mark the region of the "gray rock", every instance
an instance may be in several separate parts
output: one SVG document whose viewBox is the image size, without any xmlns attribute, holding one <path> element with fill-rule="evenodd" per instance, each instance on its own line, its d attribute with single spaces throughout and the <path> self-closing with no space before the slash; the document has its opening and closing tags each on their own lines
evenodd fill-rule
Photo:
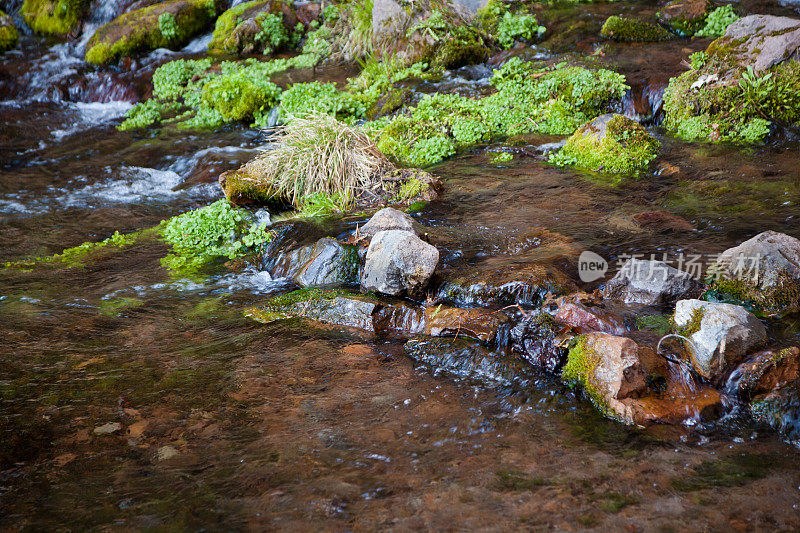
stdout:
<svg viewBox="0 0 800 533">
<path fill-rule="evenodd" d="M 798 50 L 800 46 L 800 20 L 791 18 L 766 15 L 749 15 L 732 23 L 727 29 L 723 39 L 736 43 L 736 52 L 742 66 L 752 66 L 756 72 L 762 72 L 777 64 L 790 59 L 796 59 Z"/>
<path fill-rule="evenodd" d="M 397 295 L 405 293 L 414 294 L 425 288 L 439 261 L 439 254 L 438 250 L 407 231 L 398 230 L 380 231 L 372 238 L 367 254 L 360 286 L 365 290 L 373 290 L 384 294 Z"/>
<path fill-rule="evenodd" d="M 670 305 L 683 298 L 699 296 L 701 289 L 701 284 L 687 273 L 670 266 L 661 261 L 641 260 L 633 258 L 627 261 L 620 270 L 606 285 L 603 291 L 604 297 L 619 300 L 623 302 L 655 306 Z"/>
<path fill-rule="evenodd" d="M 343 285 L 343 284 L 356 283 L 358 279 L 359 261 L 357 250 L 352 246 L 343 244 L 332 238 L 322 238 L 310 250 L 309 259 L 298 270 L 293 279 L 300 287 Z"/>
<path fill-rule="evenodd" d="M 381 231 L 396 230 L 406 231 L 411 233 L 418 234 L 415 221 L 412 217 L 405 213 L 391 207 L 387 207 L 375 213 L 365 225 L 358 229 L 357 237 L 370 239 L 377 233 Z"/>
<path fill-rule="evenodd" d="M 119 422 L 110 422 L 103 425 L 94 428 L 93 433 L 97 435 L 109 435 L 121 430 L 122 426 Z"/>
<path fill-rule="evenodd" d="M 789 440 L 795 443 L 800 442 L 800 382 L 795 381 L 781 388 L 764 395 L 756 397 L 751 404 L 751 412 L 754 418 L 771 426 Z"/>
<path fill-rule="evenodd" d="M 690 354 L 691 362 L 696 372 L 707 379 L 716 380 L 723 377 L 732 367 L 738 363 L 749 353 L 765 344 L 767 339 L 765 327 L 757 318 L 743 307 L 724 303 L 714 303 L 694 299 L 677 301 L 674 318 L 675 324 L 679 327 L 689 326 L 696 317 L 695 313 L 703 312 L 699 324 L 699 329 L 693 332 L 687 332 L 695 347 Z"/>
</svg>

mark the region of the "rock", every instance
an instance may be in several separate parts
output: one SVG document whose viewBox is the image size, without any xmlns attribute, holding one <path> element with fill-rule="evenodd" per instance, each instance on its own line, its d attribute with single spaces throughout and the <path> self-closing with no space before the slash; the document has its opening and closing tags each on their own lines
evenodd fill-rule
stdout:
<svg viewBox="0 0 800 533">
<path fill-rule="evenodd" d="M 380 231 L 372 238 L 367 253 L 361 281 L 361 285 L 364 290 L 393 295 L 407 294 L 418 294 L 426 287 L 439 261 L 439 254 L 438 250 L 407 231 L 398 230 Z"/>
<path fill-rule="evenodd" d="M 299 19 L 291 4 L 275 0 L 257 0 L 239 4 L 225 11 L 217 20 L 212 40 L 209 45 L 209 51 L 244 55 L 256 53 L 271 53 L 289 44 L 291 35 L 294 31 Z M 275 33 L 267 39 L 257 37 L 263 32 L 263 24 L 271 15 L 280 18 L 282 25 L 275 28 Z"/>
<path fill-rule="evenodd" d="M 800 310 L 800 240 L 788 235 L 772 231 L 766 231 L 721 254 L 709 270 L 716 278 L 712 287 L 737 299 L 754 303 L 762 310 L 770 314 L 781 315 Z"/>
<path fill-rule="evenodd" d="M 302 248 L 287 256 L 287 273 L 291 273 L 292 279 L 301 287 L 332 286 L 358 283 L 359 259 L 357 250 L 354 246 L 342 244 L 333 238 L 323 238 L 313 245 Z"/>
<path fill-rule="evenodd" d="M 168 48 L 177 49 L 183 46 L 207 27 L 216 16 L 217 10 L 217 0 L 169 0 L 157 4 L 124 14 L 98 29 L 87 43 L 85 58 L 87 62 L 99 65 L 111 63 L 123 57 L 160 48 Z"/>
<path fill-rule="evenodd" d="M 167 445 L 159 448 L 156 455 L 158 461 L 165 461 L 173 458 L 179 455 L 179 451 L 172 446 Z"/>
<path fill-rule="evenodd" d="M 556 326 L 550 316 L 544 313 L 540 314 L 527 313 L 510 329 L 508 343 L 511 350 L 520 354 L 527 361 L 534 366 L 557 374 L 566 361 L 567 355 L 567 349 L 561 346 L 556 336 Z"/>
<path fill-rule="evenodd" d="M 685 219 L 676 215 L 663 211 L 640 212 L 633 216 L 633 221 L 643 228 L 657 232 L 664 233 L 673 232 L 696 231 L 695 226 Z"/>
<path fill-rule="evenodd" d="M 25 0 L 19 11 L 27 25 L 37 33 L 56 35 L 66 35 L 77 29 L 86 10 L 87 4 L 84 0 Z"/>
<path fill-rule="evenodd" d="M 692 299 L 677 301 L 674 320 L 679 332 L 691 340 L 696 349 L 688 351 L 693 367 L 698 374 L 709 380 L 717 380 L 722 377 L 747 354 L 763 345 L 767 340 L 765 327 L 756 317 L 742 307 L 730 304 L 706 302 Z"/>
<path fill-rule="evenodd" d="M 703 28 L 708 13 L 714 6 L 707 0 L 673 0 L 664 6 L 656 15 L 656 17 L 660 23 L 668 27 L 681 36 L 690 36 Z"/>
<path fill-rule="evenodd" d="M 643 21 L 619 16 L 611 16 L 605 22 L 600 32 L 602 36 L 612 40 L 624 42 L 651 42 L 668 40 L 673 37 L 670 33 L 660 26 Z"/>
<path fill-rule="evenodd" d="M 404 347 L 407 354 L 414 360 L 430 366 L 436 371 L 445 371 L 457 376 L 504 383 L 508 383 L 524 379 L 530 372 L 530 367 L 522 361 L 499 352 L 494 352 L 480 344 L 463 339 L 445 338 L 415 338 L 407 342 Z"/>
<path fill-rule="evenodd" d="M 582 126 L 569 138 L 562 149 L 549 155 L 550 162 L 563 166 L 573 166 L 585 170 L 604 173 L 618 182 L 621 178 L 637 176 L 647 168 L 649 164 L 658 154 L 660 143 L 654 138 L 637 122 L 618 114 L 605 114 Z"/>
<path fill-rule="evenodd" d="M 117 422 L 110 422 L 103 425 L 94 428 L 92 432 L 96 435 L 109 435 L 121 430 L 123 426 Z"/>
<path fill-rule="evenodd" d="M 425 312 L 426 326 L 426 333 L 433 336 L 453 336 L 474 338 L 487 343 L 495 340 L 500 328 L 508 321 L 508 317 L 499 312 L 479 309 L 446 308 L 440 305 L 426 308 Z"/>
<path fill-rule="evenodd" d="M 620 401 L 626 398 L 637 396 L 646 389 L 645 375 L 639 361 L 637 344 L 631 339 L 598 332 L 581 335 L 569 351 L 567 362 L 562 371 L 562 380 L 570 386 L 580 385 L 597 408 L 605 415 L 629 424 L 634 423 L 634 414 L 632 408 Z"/>
<path fill-rule="evenodd" d="M 659 395 L 649 395 L 639 398 L 627 398 L 621 402 L 631 409 L 634 423 L 643 426 L 656 423 L 661 424 L 679 424 L 707 422 L 717 419 L 723 412 L 724 401 L 722 396 L 715 388 L 708 386 L 701 386 L 691 391 L 682 391 L 676 392 L 673 387 L 668 385 L 667 390 Z"/>
<path fill-rule="evenodd" d="M 797 53 L 800 46 L 800 19 L 767 15 L 749 15 L 738 20 L 729 25 L 723 38 L 714 44 L 719 48 L 728 45 L 734 47 L 733 51 L 742 67 L 751 66 L 756 73 L 762 72 L 778 64 L 791 59 L 797 59 Z"/>
<path fill-rule="evenodd" d="M 650 306 L 664 306 L 671 305 L 680 299 L 698 297 L 702 291 L 702 285 L 689 274 L 679 270 L 660 261 L 642 260 L 632 258 L 627 261 L 616 275 L 608 282 L 603 290 L 603 294 L 605 298 L 618 300 L 628 304 L 632 303 Z"/>
<path fill-rule="evenodd" d="M 732 372 L 727 381 L 726 391 L 748 401 L 753 396 L 764 394 L 783 387 L 800 378 L 800 350 L 796 347 L 791 347 L 778 350 L 769 350 L 757 353 L 742 363 Z"/>
<path fill-rule="evenodd" d="M 598 307 L 590 307 L 581 303 L 566 302 L 562 302 L 559 306 L 558 310 L 554 318 L 558 324 L 572 328 L 578 333 L 593 332 L 598 331 L 618 335 L 622 335 L 629 332 L 629 330 L 618 317 Z"/>
<path fill-rule="evenodd" d="M 374 214 L 366 224 L 357 230 L 356 236 L 359 240 L 364 239 L 370 239 L 377 233 L 381 231 L 395 230 L 404 231 L 418 235 L 419 233 L 416 228 L 418 224 L 414 220 L 411 216 L 394 208 L 388 207 L 380 210 Z"/>
<path fill-rule="evenodd" d="M 0 10 L 0 54 L 15 47 L 19 40 L 19 34 L 12 18 L 4 12 Z"/>
<path fill-rule="evenodd" d="M 800 382 L 795 381 L 781 388 L 764 395 L 754 398 L 750 405 L 751 413 L 756 420 L 769 425 L 789 440 L 796 443 L 800 441 Z"/>
</svg>

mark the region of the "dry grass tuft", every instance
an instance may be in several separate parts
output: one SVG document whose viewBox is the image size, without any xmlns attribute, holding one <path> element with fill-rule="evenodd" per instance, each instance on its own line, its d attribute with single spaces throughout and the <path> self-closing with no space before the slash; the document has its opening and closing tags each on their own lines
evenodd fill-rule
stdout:
<svg viewBox="0 0 800 533">
<path fill-rule="evenodd" d="M 271 190 L 275 197 L 286 198 L 296 207 L 303 207 L 304 199 L 321 195 L 336 196 L 342 199 L 343 208 L 349 208 L 361 194 L 380 186 L 381 176 L 395 167 L 364 132 L 338 121 L 330 115 L 319 113 L 310 113 L 305 115 L 292 117 L 272 135 L 271 140 L 277 147 L 264 152 L 240 169 L 260 185 Z"/>
</svg>

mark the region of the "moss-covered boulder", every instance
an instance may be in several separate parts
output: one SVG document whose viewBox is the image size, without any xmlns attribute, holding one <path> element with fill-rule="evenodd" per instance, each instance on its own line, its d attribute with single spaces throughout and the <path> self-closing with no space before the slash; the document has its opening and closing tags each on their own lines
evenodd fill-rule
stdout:
<svg viewBox="0 0 800 533">
<path fill-rule="evenodd" d="M 724 251 L 710 268 L 709 272 L 712 278 L 712 287 L 720 296 L 749 304 L 765 314 L 778 316 L 800 311 L 800 240 L 788 235 L 773 231 L 761 233 L 737 246 Z"/>
<path fill-rule="evenodd" d="M 562 380 L 570 386 L 580 386 L 595 406 L 606 416 L 631 425 L 634 421 L 634 413 L 630 406 L 620 401 L 629 397 L 637 396 L 646 389 L 645 375 L 639 359 L 637 343 L 630 339 L 599 332 L 585 334 L 576 339 L 569 351 L 567 361 L 561 373 Z"/>
<path fill-rule="evenodd" d="M 713 4 L 708 0 L 673 0 L 664 6 L 656 15 L 659 22 L 669 28 L 674 32 L 681 36 L 691 36 L 704 27 L 706 18 L 711 9 L 713 9 Z"/>
<path fill-rule="evenodd" d="M 626 42 L 646 42 L 663 41 L 672 38 L 672 34 L 660 26 L 640 20 L 617 16 L 611 16 L 605 22 L 601 30 L 601 35 L 606 38 L 617 41 Z"/>
<path fill-rule="evenodd" d="M 19 38 L 19 34 L 12 18 L 2 11 L 0 11 L 0 53 L 2 53 L 13 48 L 17 45 Z"/>
<path fill-rule="evenodd" d="M 724 141 L 751 143 L 764 140 L 774 127 L 780 125 L 796 127 L 800 121 L 800 63 L 797 59 L 800 42 L 800 19 L 762 15 L 752 15 L 738 20 L 728 27 L 724 36 L 711 43 L 705 52 L 699 52 L 691 55 L 691 70 L 671 80 L 664 97 L 665 127 L 685 140 Z"/>
<path fill-rule="evenodd" d="M 574 166 L 580 169 L 599 172 L 620 179 L 637 176 L 645 170 L 653 159 L 657 156 L 660 143 L 655 139 L 640 125 L 634 121 L 618 114 L 605 114 L 581 127 L 569 138 L 563 148 L 550 156 L 550 162 L 563 166 Z"/>
<path fill-rule="evenodd" d="M 750 406 L 752 415 L 756 420 L 769 425 L 788 439 L 794 442 L 800 441 L 800 381 L 795 381 L 781 388 L 753 399 Z"/>
<path fill-rule="evenodd" d="M 25 0 L 19 12 L 27 24 L 37 33 L 56 35 L 66 35 L 78 27 L 89 3 L 88 0 Z"/>
<path fill-rule="evenodd" d="M 209 26 L 210 22 L 216 18 L 218 7 L 218 0 L 171 0 L 126 13 L 98 29 L 86 45 L 86 62 L 97 64 L 108 64 L 121 58 L 163 47 L 175 49 L 184 45 Z"/>
<path fill-rule="evenodd" d="M 279 49 L 296 45 L 305 28 L 293 9 L 291 5 L 280 0 L 257 0 L 240 4 L 224 12 L 217 20 L 209 50 L 213 52 L 221 52 L 233 54 L 271 53 Z"/>
</svg>

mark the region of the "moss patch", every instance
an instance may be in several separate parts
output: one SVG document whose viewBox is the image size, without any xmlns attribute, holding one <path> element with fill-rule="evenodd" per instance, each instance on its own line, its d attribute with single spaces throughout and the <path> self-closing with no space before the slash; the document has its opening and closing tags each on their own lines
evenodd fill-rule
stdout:
<svg viewBox="0 0 800 533">
<path fill-rule="evenodd" d="M 77 28 L 88 4 L 88 0 L 25 0 L 21 8 L 20 13 L 28 26 L 38 33 L 56 35 L 65 35 Z"/>
<path fill-rule="evenodd" d="M 772 287 L 760 287 L 756 284 L 740 279 L 723 276 L 715 277 L 712 281 L 711 286 L 715 298 L 724 301 L 731 301 L 754 311 L 758 315 L 765 316 L 779 316 L 800 310 L 800 280 L 794 279 L 785 274 L 780 276 L 778 282 Z"/>
<path fill-rule="evenodd" d="M 0 53 L 4 52 L 13 48 L 17 45 L 19 38 L 19 34 L 17 29 L 15 26 L 12 18 L 2 11 L 0 11 Z"/>
<path fill-rule="evenodd" d="M 647 42 L 668 40 L 672 37 L 669 32 L 660 26 L 639 20 L 616 16 L 611 16 L 605 22 L 601 30 L 601 36 L 617 41 L 630 42 Z"/>
<path fill-rule="evenodd" d="M 575 340 L 568 353 L 567 362 L 561 371 L 561 378 L 564 383 L 573 388 L 579 386 L 599 411 L 612 418 L 616 418 L 614 412 L 608 405 L 606 398 L 599 389 L 596 381 L 595 372 L 601 360 L 601 355 L 594 352 L 586 346 L 585 336 L 580 336 Z"/>
<path fill-rule="evenodd" d="M 646 169 L 652 160 L 657 156 L 660 143 L 651 136 L 641 125 L 621 115 L 613 115 L 605 125 L 605 133 L 598 132 L 595 122 L 585 125 L 572 135 L 562 149 L 550 156 L 550 162 L 562 166 L 574 166 L 581 169 L 600 172 L 618 179 L 637 176 Z"/>
</svg>

